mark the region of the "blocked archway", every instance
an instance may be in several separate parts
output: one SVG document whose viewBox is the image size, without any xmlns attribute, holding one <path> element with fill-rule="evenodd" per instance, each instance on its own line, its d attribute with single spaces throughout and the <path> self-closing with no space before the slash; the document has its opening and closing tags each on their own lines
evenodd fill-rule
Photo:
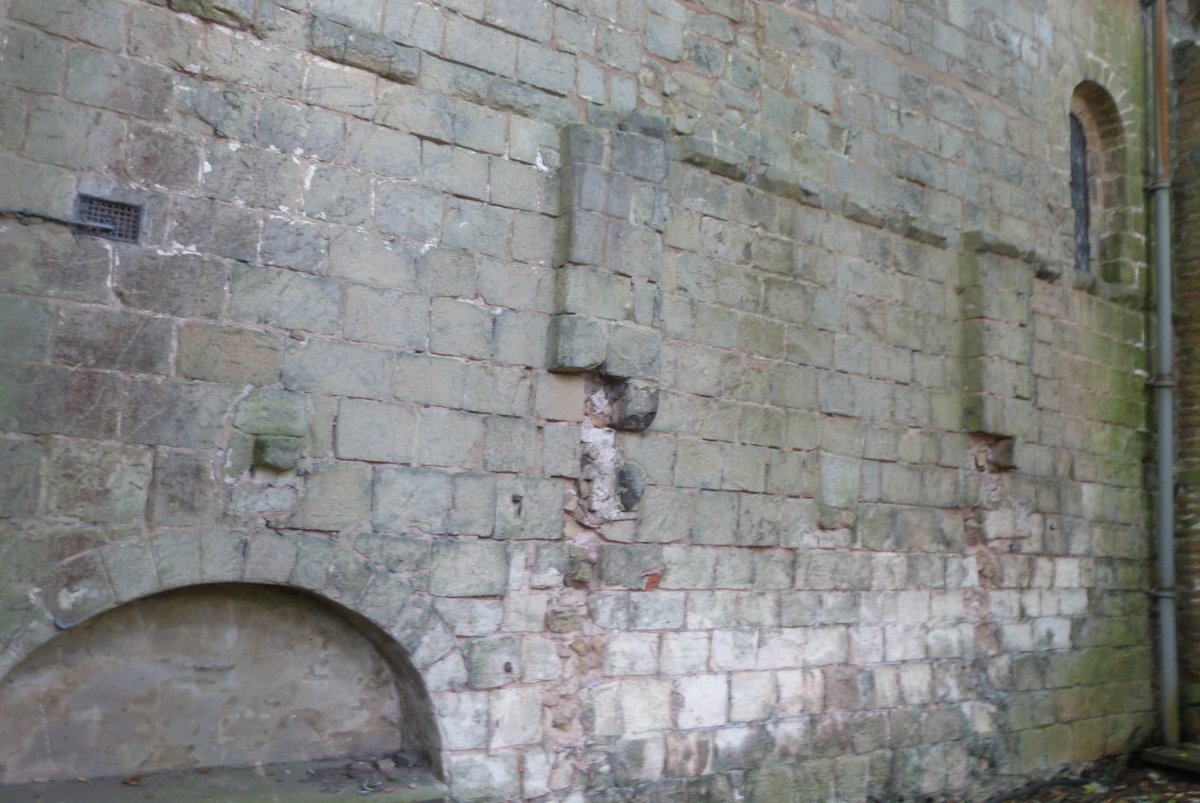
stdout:
<svg viewBox="0 0 1200 803">
<path fill-rule="evenodd" d="M 435 765 L 439 763 L 437 730 L 424 686 L 402 647 L 377 626 L 347 609 L 305 591 L 248 583 L 222 583 L 191 586 L 145 597 L 112 609 L 61 633 L 36 649 L 0 681 L 0 721 L 25 723 L 0 744 L 0 783 L 122 774 L 215 765 L 239 766 L 330 758 L 379 756 L 407 748 L 425 753 Z"/>
</svg>

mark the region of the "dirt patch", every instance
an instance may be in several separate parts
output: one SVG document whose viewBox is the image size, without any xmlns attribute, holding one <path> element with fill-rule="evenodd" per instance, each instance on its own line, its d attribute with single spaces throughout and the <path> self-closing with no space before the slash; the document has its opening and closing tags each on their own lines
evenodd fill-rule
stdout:
<svg viewBox="0 0 1200 803">
<path fill-rule="evenodd" d="M 1165 803 L 1177 801 L 1181 803 L 1200 803 L 1200 775 L 1158 767 L 1121 762 L 1099 765 L 1080 779 L 1066 779 L 1035 784 L 1005 796 L 994 798 L 988 803 Z"/>
</svg>

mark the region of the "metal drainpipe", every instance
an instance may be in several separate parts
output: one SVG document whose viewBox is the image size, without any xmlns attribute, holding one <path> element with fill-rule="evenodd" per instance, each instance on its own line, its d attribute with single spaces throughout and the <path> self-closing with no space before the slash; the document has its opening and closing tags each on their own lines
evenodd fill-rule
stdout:
<svg viewBox="0 0 1200 803">
<path fill-rule="evenodd" d="M 1176 627 L 1174 528 L 1174 449 L 1175 445 L 1172 306 L 1172 285 L 1168 119 L 1168 65 L 1166 0 L 1153 0 L 1155 7 L 1153 40 L 1155 129 L 1154 178 L 1149 187 L 1154 193 L 1156 315 L 1157 337 L 1156 374 L 1152 382 L 1156 403 L 1157 526 L 1158 587 L 1157 592 L 1160 639 L 1161 728 L 1164 746 L 1177 747 L 1180 737 L 1178 651 Z"/>
</svg>

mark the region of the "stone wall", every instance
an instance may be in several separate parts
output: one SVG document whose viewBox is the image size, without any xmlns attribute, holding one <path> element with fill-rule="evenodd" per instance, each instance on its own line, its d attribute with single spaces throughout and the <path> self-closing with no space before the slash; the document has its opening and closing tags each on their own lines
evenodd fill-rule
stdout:
<svg viewBox="0 0 1200 803">
<path fill-rule="evenodd" d="M 1141 744 L 1152 735 L 1152 661 L 1147 599 L 1145 246 L 1142 183 L 1142 27 L 1136 1 L 776 3 L 744 0 L 0 0 L 0 286 L 0 671 L 16 665 L 57 631 L 159 590 L 216 582 L 271 583 L 312 590 L 383 630 L 413 704 L 437 723 L 408 739 L 433 752 L 460 800 L 829 799 L 983 795 Z M 1082 83 L 1106 104 L 1107 159 L 1095 167 L 1111 212 L 1092 271 L 1072 267 L 1066 116 Z M 140 242 L 126 244 L 70 229 L 77 193 L 143 206 Z"/>
</svg>

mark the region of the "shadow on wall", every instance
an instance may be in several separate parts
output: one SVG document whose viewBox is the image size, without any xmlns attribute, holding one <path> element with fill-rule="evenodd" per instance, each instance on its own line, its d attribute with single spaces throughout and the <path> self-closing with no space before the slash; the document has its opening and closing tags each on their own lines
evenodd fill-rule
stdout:
<svg viewBox="0 0 1200 803">
<path fill-rule="evenodd" d="M 0 718 L 7 736 L 0 743 L 0 783 L 114 775 L 207 766 L 246 766 L 326 758 L 379 756 L 410 747 L 428 752 L 435 763 L 438 759 L 436 728 L 424 688 L 400 647 L 373 625 L 308 593 L 251 583 L 196 586 L 158 594 L 119 607 L 67 631 L 40 647 L 0 682 Z"/>
</svg>

